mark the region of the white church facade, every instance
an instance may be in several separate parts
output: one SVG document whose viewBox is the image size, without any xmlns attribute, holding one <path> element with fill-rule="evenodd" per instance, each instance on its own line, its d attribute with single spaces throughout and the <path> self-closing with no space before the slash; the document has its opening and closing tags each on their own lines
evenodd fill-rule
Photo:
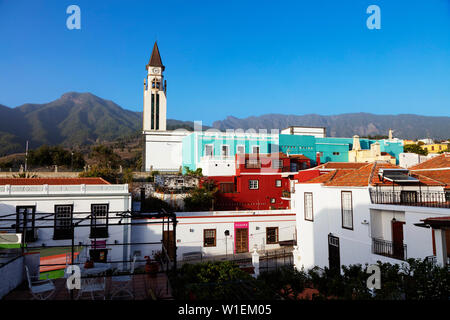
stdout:
<svg viewBox="0 0 450 320">
<path fill-rule="evenodd" d="M 167 104 L 166 92 L 167 85 L 163 73 L 165 69 L 161 59 L 157 43 L 155 42 L 150 60 L 146 67 L 147 72 L 147 76 L 144 82 L 143 128 L 144 142 L 144 171 L 178 172 L 181 168 L 182 162 L 182 139 L 191 132 L 181 129 L 172 131 L 168 131 L 166 126 Z"/>
</svg>

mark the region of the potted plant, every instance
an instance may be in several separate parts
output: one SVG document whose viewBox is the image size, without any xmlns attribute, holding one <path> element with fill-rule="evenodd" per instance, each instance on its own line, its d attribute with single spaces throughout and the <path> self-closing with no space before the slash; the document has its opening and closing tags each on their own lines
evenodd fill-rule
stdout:
<svg viewBox="0 0 450 320">
<path fill-rule="evenodd" d="M 93 261 L 89 259 L 89 260 L 86 261 L 84 265 L 84 268 L 87 269 L 92 268 L 94 267 L 94 263 Z"/>
<path fill-rule="evenodd" d="M 153 260 L 148 256 L 143 257 L 146 261 L 145 270 L 150 276 L 151 277 L 156 277 L 156 275 L 159 270 L 159 263 Z"/>
</svg>

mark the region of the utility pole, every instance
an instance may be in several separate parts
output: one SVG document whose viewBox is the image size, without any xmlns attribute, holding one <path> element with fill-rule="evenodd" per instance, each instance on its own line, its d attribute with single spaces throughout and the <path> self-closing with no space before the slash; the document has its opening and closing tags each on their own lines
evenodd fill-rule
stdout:
<svg viewBox="0 0 450 320">
<path fill-rule="evenodd" d="M 27 172 L 27 164 L 28 148 L 28 139 L 26 142 L 26 147 L 25 162 L 25 172 Z"/>
</svg>

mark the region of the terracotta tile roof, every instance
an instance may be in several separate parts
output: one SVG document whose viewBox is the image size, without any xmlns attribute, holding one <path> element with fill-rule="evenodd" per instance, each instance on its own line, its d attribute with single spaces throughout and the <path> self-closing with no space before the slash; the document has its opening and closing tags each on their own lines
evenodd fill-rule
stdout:
<svg viewBox="0 0 450 320">
<path fill-rule="evenodd" d="M 322 174 L 319 176 L 304 182 L 302 183 L 326 183 L 331 181 L 344 175 L 348 174 L 354 170 L 348 169 L 339 169 L 337 170 L 333 170 L 324 174 Z"/>
<path fill-rule="evenodd" d="M 401 169 L 401 167 L 389 163 L 381 162 L 376 162 L 374 163 L 367 164 L 364 166 L 357 170 L 353 170 L 349 173 L 340 177 L 334 179 L 324 184 L 330 186 L 359 186 L 378 185 L 392 185 L 392 182 L 387 180 L 381 181 L 378 174 L 380 168 L 397 168 Z M 411 176 L 418 178 L 421 183 L 428 186 L 443 186 L 443 183 L 427 177 L 415 174 L 411 174 Z"/>
<path fill-rule="evenodd" d="M 96 184 L 94 185 L 101 184 L 111 184 L 102 178 L 90 177 L 92 178 L 0 178 L 0 185 L 45 185 L 43 184 L 52 185 L 76 185 L 87 184 L 91 185 Z"/>
<path fill-rule="evenodd" d="M 417 170 L 413 171 L 413 174 L 416 174 L 423 177 L 427 177 L 436 181 L 438 181 L 446 185 L 446 186 L 450 186 L 450 169 L 443 169 L 441 170 Z"/>
<path fill-rule="evenodd" d="M 341 162 L 328 162 L 315 167 L 318 169 L 354 169 L 354 170 L 358 169 L 367 165 L 367 163 L 361 163 Z"/>
<path fill-rule="evenodd" d="M 429 169 L 446 168 L 450 168 L 450 153 L 447 153 L 447 152 L 440 155 L 432 158 L 426 161 L 416 165 L 409 168 L 411 170 Z"/>
</svg>

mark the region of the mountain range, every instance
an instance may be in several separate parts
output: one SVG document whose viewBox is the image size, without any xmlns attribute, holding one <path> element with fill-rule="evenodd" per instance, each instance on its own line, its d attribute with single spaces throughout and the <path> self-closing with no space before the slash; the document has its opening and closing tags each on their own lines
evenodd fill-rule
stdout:
<svg viewBox="0 0 450 320">
<path fill-rule="evenodd" d="M 362 137 L 367 136 L 388 135 L 389 128 L 394 130 L 394 137 L 405 139 L 414 139 L 429 138 L 443 140 L 450 138 L 450 117 L 440 116 L 435 117 L 410 114 L 388 115 L 379 115 L 360 112 L 362 113 L 350 113 L 334 115 L 324 115 L 312 114 L 298 115 L 268 114 L 260 116 L 256 116 L 240 119 L 235 117 L 229 116 L 224 120 L 214 122 L 213 127 L 220 130 L 233 129 L 242 129 L 246 130 L 251 128 L 256 130 L 261 129 L 282 129 L 292 126 L 301 126 L 324 127 L 327 129 L 327 136 L 336 137 L 351 137 L 356 134 Z"/>
<path fill-rule="evenodd" d="M 31 148 L 35 148 L 43 144 L 56 145 L 62 145 L 68 147 L 75 147 L 105 141 L 112 141 L 119 138 L 138 133 L 142 126 L 142 112 L 136 112 L 124 109 L 112 101 L 101 98 L 91 93 L 67 92 L 58 99 L 48 103 L 40 104 L 33 104 L 29 103 L 13 108 L 0 105 L 0 156 L 18 152 L 24 152 L 27 139 Z M 281 129 L 294 125 L 327 127 L 327 136 L 350 137 L 356 134 L 361 136 L 376 135 L 387 135 L 389 128 L 394 129 L 394 135 L 399 138 L 412 139 L 425 138 L 446 139 L 450 138 L 450 117 L 433 117 L 410 114 L 392 115 L 378 115 L 367 113 L 348 113 L 350 114 L 328 115 L 309 114 L 301 115 L 268 114 L 241 119 L 230 116 L 223 120 L 214 122 L 213 127 L 220 130 L 233 129 Z M 167 119 L 167 130 L 173 130 L 181 127 L 189 130 L 193 129 L 193 122 L 171 119 Z"/>
</svg>

